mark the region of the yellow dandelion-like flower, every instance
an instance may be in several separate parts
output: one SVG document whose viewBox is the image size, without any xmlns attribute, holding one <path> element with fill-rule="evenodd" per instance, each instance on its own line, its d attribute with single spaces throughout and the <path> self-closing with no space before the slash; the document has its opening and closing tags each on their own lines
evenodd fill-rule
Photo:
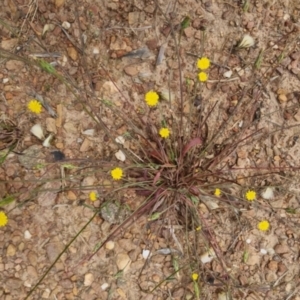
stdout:
<svg viewBox="0 0 300 300">
<path fill-rule="evenodd" d="M 120 180 L 123 176 L 123 170 L 120 168 L 118 167 L 112 170 L 111 171 L 111 175 L 114 180 Z"/>
<path fill-rule="evenodd" d="M 256 192 L 252 190 L 248 190 L 245 195 L 246 200 L 250 201 L 254 201 L 256 198 Z"/>
<path fill-rule="evenodd" d="M 7 224 L 8 220 L 7 215 L 4 213 L 6 212 L 0 211 L 0 227 L 3 227 Z"/>
<path fill-rule="evenodd" d="M 221 193 L 222 193 L 220 189 L 218 188 L 216 188 L 214 194 L 216 197 L 220 197 Z"/>
<path fill-rule="evenodd" d="M 199 231 L 203 228 L 200 226 L 199 226 L 194 230 Z"/>
<path fill-rule="evenodd" d="M 207 73 L 203 72 L 201 72 L 198 74 L 198 78 L 200 82 L 206 82 L 208 80 L 208 76 Z"/>
<path fill-rule="evenodd" d="M 97 193 L 93 191 L 89 193 L 89 199 L 92 201 L 96 201 L 97 199 Z"/>
<path fill-rule="evenodd" d="M 155 92 L 154 91 L 150 91 L 145 94 L 145 99 L 146 103 L 149 107 L 153 107 L 157 105 L 159 99 L 159 95 Z"/>
<path fill-rule="evenodd" d="M 192 276 L 192 280 L 195 281 L 198 279 L 199 275 L 197 273 L 193 273 Z"/>
<path fill-rule="evenodd" d="M 37 114 L 40 114 L 42 109 L 42 105 L 41 104 L 38 100 L 32 99 L 28 104 L 27 106 L 30 111 Z"/>
<path fill-rule="evenodd" d="M 197 67 L 202 70 L 205 70 L 209 68 L 210 66 L 210 60 L 206 57 L 201 57 L 203 58 L 199 58 L 197 62 Z"/>
<path fill-rule="evenodd" d="M 259 222 L 257 226 L 258 229 L 262 231 L 267 231 L 269 229 L 270 225 L 270 223 L 266 220 L 262 220 L 264 221 Z"/>
<path fill-rule="evenodd" d="M 170 132 L 168 128 L 161 128 L 159 131 L 159 135 L 163 138 L 168 138 L 170 134 Z"/>
</svg>

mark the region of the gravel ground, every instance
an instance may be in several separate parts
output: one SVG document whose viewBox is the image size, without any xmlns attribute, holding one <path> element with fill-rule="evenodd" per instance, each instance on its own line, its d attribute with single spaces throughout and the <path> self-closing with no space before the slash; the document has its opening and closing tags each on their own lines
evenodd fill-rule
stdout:
<svg viewBox="0 0 300 300">
<path fill-rule="evenodd" d="M 1 131 L 0 150 L 7 148 L 16 140 L 19 144 L 0 166 L 0 198 L 6 199 L 13 194 L 15 201 L 0 207 L 8 214 L 8 224 L 0 229 L 0 261 L 0 299 L 196 299 L 194 285 L 188 269 L 174 274 L 174 257 L 166 249 L 177 251 L 175 256 L 180 265 L 189 265 L 188 246 L 183 241 L 188 238 L 196 256 L 203 258 L 206 254 L 203 237 L 195 238 L 194 229 L 187 233 L 183 226 L 173 227 L 165 220 L 149 221 L 148 216 L 143 216 L 90 257 L 97 247 L 145 198 L 130 188 L 112 196 L 122 200 L 112 206 L 111 201 L 100 196 L 94 203 L 89 200 L 89 193 L 94 190 L 100 195 L 117 187 L 108 176 L 109 164 L 116 161 L 115 154 L 120 147 L 111 141 L 107 132 L 90 117 L 94 113 L 100 114 L 111 134 L 124 136 L 130 130 L 123 119 L 112 114 L 106 105 L 112 102 L 127 118 L 136 118 L 122 98 L 127 97 L 136 110 L 144 111 L 143 94 L 150 89 L 158 90 L 167 97 L 179 97 L 179 73 L 174 41 L 168 37 L 170 27 L 162 13 L 172 16 L 175 24 L 179 24 L 188 15 L 191 24 L 180 33 L 180 53 L 183 78 L 193 87 L 195 83 L 196 58 L 201 53 L 213 61 L 208 80 L 201 91 L 202 110 L 207 113 L 214 104 L 216 108 L 207 121 L 210 135 L 226 119 L 242 94 L 247 101 L 233 117 L 231 125 L 222 134 L 219 141 L 231 140 L 231 134 L 244 124 L 247 102 L 253 106 L 251 120 L 254 129 L 260 131 L 260 139 L 252 139 L 226 158 L 225 163 L 234 165 L 238 171 L 233 175 L 240 185 L 258 185 L 259 202 L 244 210 L 225 209 L 221 202 L 204 199 L 199 208 L 209 227 L 214 229 L 219 249 L 227 264 L 225 275 L 221 263 L 216 259 L 204 264 L 201 269 L 207 282 L 201 284 L 201 299 L 229 299 L 229 291 L 233 299 L 300 300 L 299 267 L 299 169 L 300 81 L 300 4 L 297 0 L 267 1 L 151 1 L 135 0 L 131 1 L 3 0 L 0 16 L 0 48 L 25 58 L 40 58 L 41 53 L 51 55 L 44 59 L 57 65 L 61 75 L 81 92 L 88 101 L 85 108 L 63 83 L 25 61 L 1 58 L 0 73 L 0 113 Z M 42 114 L 34 115 L 27 110 L 27 103 L 33 98 L 42 97 L 52 110 L 43 109 Z M 40 140 L 29 132 L 33 124 L 41 124 L 46 136 L 53 135 L 50 148 L 44 148 Z M 246 33 L 254 38 L 254 46 L 232 52 L 233 47 L 239 43 Z M 276 186 L 274 198 L 268 202 L 259 195 L 267 185 Z M 256 229 L 256 221 L 266 218 L 271 222 L 271 229 L 266 233 Z M 129 137 L 124 147 L 134 152 L 139 142 Z M 277 174 L 254 177 L 245 181 L 244 176 L 264 173 L 265 167 Z M 167 117 L 173 113 L 166 101 L 160 106 Z M 9 139 L 3 139 L 3 124 L 11 126 Z M 184 102 L 184 114 L 198 103 Z M 161 48 L 165 49 L 162 63 L 156 64 Z M 160 112 L 156 111 L 148 117 L 156 123 Z M 103 208 L 85 228 L 86 223 L 94 216 L 94 208 Z M 64 167 L 59 162 L 59 152 L 65 153 Z M 235 285 L 225 288 L 229 277 L 234 279 Z M 237 215 L 245 217 L 245 223 L 240 224 Z M 185 95 L 190 93 L 188 84 L 183 87 Z M 72 238 L 82 229 L 81 233 L 71 245 Z M 148 260 L 144 250 L 149 250 L 152 256 Z M 42 277 L 53 263 L 52 268 L 46 276 Z M 247 88 L 254 85 L 251 95 Z M 40 282 L 31 295 L 28 293 Z M 57 259 L 67 245 L 67 250 Z M 205 26 L 205 40 L 202 30 Z"/>
</svg>

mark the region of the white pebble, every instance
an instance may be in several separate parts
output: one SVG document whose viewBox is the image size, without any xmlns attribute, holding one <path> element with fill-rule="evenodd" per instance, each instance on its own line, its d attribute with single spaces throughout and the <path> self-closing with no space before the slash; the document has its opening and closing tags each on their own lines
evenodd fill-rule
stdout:
<svg viewBox="0 0 300 300">
<path fill-rule="evenodd" d="M 115 153 L 116 158 L 121 161 L 124 162 L 126 159 L 126 157 L 123 151 L 121 150 L 119 150 L 119 151 Z"/>
<path fill-rule="evenodd" d="M 3 80 L 3 84 L 7 83 L 9 80 L 9 78 L 4 78 Z"/>
<path fill-rule="evenodd" d="M 52 140 L 53 136 L 52 134 L 48 134 L 50 135 L 44 140 L 43 145 L 45 147 L 50 147 L 50 141 Z"/>
<path fill-rule="evenodd" d="M 71 26 L 71 24 L 69 22 L 65 21 L 62 23 L 62 27 L 65 29 L 69 29 Z"/>
<path fill-rule="evenodd" d="M 38 139 L 43 140 L 45 139 L 43 131 L 41 124 L 36 124 L 32 126 L 30 130 L 31 133 L 38 138 Z"/>
<path fill-rule="evenodd" d="M 229 70 L 225 72 L 224 71 L 223 76 L 226 78 L 230 78 L 231 77 L 233 72 L 231 71 L 233 70 Z"/>
<path fill-rule="evenodd" d="M 252 243 L 251 242 L 251 239 L 247 239 L 246 242 L 248 244 Z"/>
<path fill-rule="evenodd" d="M 143 249 L 142 253 L 142 257 L 145 259 L 147 259 L 148 258 L 150 254 L 150 250 L 147 250 Z"/>
<path fill-rule="evenodd" d="M 99 54 L 100 53 L 99 48 L 95 47 L 93 49 L 93 54 Z"/>
<path fill-rule="evenodd" d="M 262 198 L 267 199 L 265 200 L 270 200 L 274 198 L 274 188 L 272 187 L 267 187 L 261 194 Z"/>
<path fill-rule="evenodd" d="M 115 140 L 116 142 L 123 145 L 125 142 L 125 140 L 123 136 L 118 136 Z"/>
<path fill-rule="evenodd" d="M 88 129 L 82 132 L 84 135 L 90 136 L 94 136 L 95 132 L 95 129 Z"/>
<path fill-rule="evenodd" d="M 260 253 L 264 255 L 268 254 L 267 253 L 267 250 L 263 249 L 260 249 Z"/>
<path fill-rule="evenodd" d="M 200 256 L 200 259 L 203 264 L 208 263 L 210 263 L 216 256 L 216 255 L 213 249 L 211 247 L 209 250 Z"/>
<path fill-rule="evenodd" d="M 27 230 L 24 232 L 24 238 L 28 240 L 32 237 L 31 233 Z"/>
<path fill-rule="evenodd" d="M 107 283 L 105 283 L 101 285 L 101 288 L 102 290 L 106 290 L 109 286 L 109 284 Z"/>
<path fill-rule="evenodd" d="M 283 19 L 285 21 L 289 20 L 290 19 L 290 15 L 288 14 L 284 14 Z"/>
</svg>

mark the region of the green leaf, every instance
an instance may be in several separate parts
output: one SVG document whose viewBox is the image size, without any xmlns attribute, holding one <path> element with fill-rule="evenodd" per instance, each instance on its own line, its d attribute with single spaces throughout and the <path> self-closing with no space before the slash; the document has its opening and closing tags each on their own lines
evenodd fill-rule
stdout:
<svg viewBox="0 0 300 300">
<path fill-rule="evenodd" d="M 105 99 L 102 99 L 102 101 L 106 106 L 110 107 L 114 106 L 113 102 L 109 100 Z"/>
<path fill-rule="evenodd" d="M 0 165 L 4 163 L 5 160 L 11 151 L 13 151 L 17 144 L 17 142 L 16 142 L 12 145 L 11 145 L 6 153 L 4 153 L 5 149 L 4 151 L 0 153 Z"/>
<path fill-rule="evenodd" d="M 255 68 L 258 69 L 260 68 L 263 58 L 263 51 L 262 49 L 259 53 L 259 54 L 255 62 Z"/>
<path fill-rule="evenodd" d="M 246 12 L 248 11 L 249 7 L 249 2 L 250 1 L 246 0 L 243 5 L 243 11 Z"/>
<path fill-rule="evenodd" d="M 199 204 L 199 198 L 195 196 L 190 196 L 190 198 L 194 205 L 195 203 L 195 205 Z"/>
<path fill-rule="evenodd" d="M 177 272 L 179 271 L 179 267 L 178 258 L 176 255 L 175 257 L 173 257 L 172 261 L 174 270 Z"/>
<path fill-rule="evenodd" d="M 151 221 L 156 220 L 160 217 L 161 213 L 159 212 L 157 212 L 153 214 L 148 218 L 148 221 Z"/>
<path fill-rule="evenodd" d="M 243 261 L 245 264 L 248 260 L 249 256 L 249 252 L 248 251 L 244 251 L 243 256 Z"/>
<path fill-rule="evenodd" d="M 68 169 L 74 169 L 78 167 L 71 164 L 63 164 L 62 167 Z"/>
<path fill-rule="evenodd" d="M 194 290 L 196 295 L 196 299 L 200 299 L 200 290 L 197 282 L 194 282 Z"/>
<path fill-rule="evenodd" d="M 14 196 L 10 195 L 0 200 L 0 207 L 7 205 L 11 203 L 15 200 Z"/>
<path fill-rule="evenodd" d="M 42 169 L 46 166 L 44 165 L 46 164 L 41 163 L 37 164 L 34 168 L 38 170 Z"/>
<path fill-rule="evenodd" d="M 191 20 L 189 16 L 186 16 L 182 22 L 181 23 L 181 29 L 185 29 L 190 26 L 190 22 Z"/>
<path fill-rule="evenodd" d="M 296 209 L 294 208 L 289 207 L 285 209 L 287 213 L 294 214 L 296 214 Z"/>
<path fill-rule="evenodd" d="M 55 74 L 56 72 L 55 68 L 49 63 L 46 61 L 42 59 L 41 58 L 38 62 L 42 70 L 46 71 L 46 72 L 51 74 Z"/>
</svg>

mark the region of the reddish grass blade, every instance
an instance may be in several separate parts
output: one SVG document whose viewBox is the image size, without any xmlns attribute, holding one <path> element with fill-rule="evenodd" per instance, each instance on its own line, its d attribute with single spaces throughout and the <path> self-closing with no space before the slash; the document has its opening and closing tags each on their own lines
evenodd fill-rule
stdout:
<svg viewBox="0 0 300 300">
<path fill-rule="evenodd" d="M 153 182 L 153 184 L 154 186 L 159 179 L 161 175 L 161 173 L 163 170 L 163 169 L 159 171 L 155 176 Z"/>
<path fill-rule="evenodd" d="M 190 149 L 194 147 L 202 144 L 202 140 L 198 137 L 193 139 L 185 145 L 183 149 L 183 156 L 185 156 L 185 155 Z"/>
</svg>

